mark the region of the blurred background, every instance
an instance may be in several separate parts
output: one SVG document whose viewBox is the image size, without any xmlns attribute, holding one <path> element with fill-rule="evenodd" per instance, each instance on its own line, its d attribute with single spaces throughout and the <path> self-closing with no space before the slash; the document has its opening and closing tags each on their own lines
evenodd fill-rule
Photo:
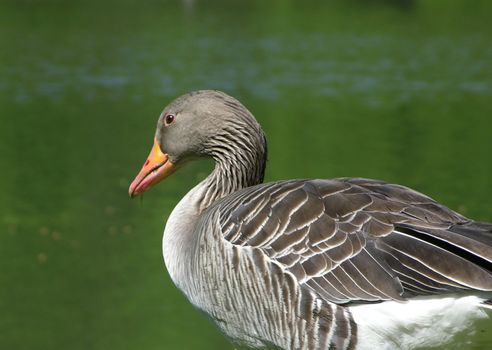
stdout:
<svg viewBox="0 0 492 350">
<path fill-rule="evenodd" d="M 269 140 L 269 159 L 266 180 L 360 176 L 404 184 L 427 194 L 463 214 L 479 220 L 492 220 L 492 1 L 453 0 L 243 1 L 108 1 L 0 0 L 0 349 L 233 349 L 204 316 L 192 308 L 169 279 L 162 260 L 161 241 L 165 221 L 178 200 L 210 170 L 211 164 L 195 163 L 145 194 L 144 199 L 130 200 L 126 190 L 151 148 L 157 117 L 167 103 L 177 96 L 195 89 L 220 89 L 238 98 L 250 109 L 264 127 Z M 455 343 L 455 349 L 488 349 L 492 340 L 492 320 L 477 323 L 472 344 Z"/>
</svg>

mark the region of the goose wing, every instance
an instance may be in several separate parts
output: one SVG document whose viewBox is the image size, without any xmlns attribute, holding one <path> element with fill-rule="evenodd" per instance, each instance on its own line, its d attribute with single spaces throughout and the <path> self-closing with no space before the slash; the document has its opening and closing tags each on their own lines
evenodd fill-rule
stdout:
<svg viewBox="0 0 492 350">
<path fill-rule="evenodd" d="M 382 300 L 400 300 L 417 295 L 438 294 L 468 290 L 492 290 L 492 225 L 476 223 L 435 202 L 431 198 L 405 187 L 367 179 L 342 178 L 333 180 L 295 180 L 265 184 L 245 189 L 221 202 L 219 206 L 219 220 L 224 238 L 235 246 L 259 249 L 268 259 L 293 275 L 299 283 L 312 289 L 324 298 L 336 303 L 367 302 Z"/>
</svg>

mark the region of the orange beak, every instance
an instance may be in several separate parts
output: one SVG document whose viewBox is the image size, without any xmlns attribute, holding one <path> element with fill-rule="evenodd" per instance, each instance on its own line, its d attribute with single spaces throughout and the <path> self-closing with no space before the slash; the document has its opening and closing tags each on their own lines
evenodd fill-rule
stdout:
<svg viewBox="0 0 492 350">
<path fill-rule="evenodd" d="M 168 160 L 168 155 L 162 152 L 156 138 L 154 138 L 154 144 L 148 157 L 142 168 L 129 187 L 129 196 L 133 198 L 167 177 L 175 171 L 175 166 Z"/>
</svg>

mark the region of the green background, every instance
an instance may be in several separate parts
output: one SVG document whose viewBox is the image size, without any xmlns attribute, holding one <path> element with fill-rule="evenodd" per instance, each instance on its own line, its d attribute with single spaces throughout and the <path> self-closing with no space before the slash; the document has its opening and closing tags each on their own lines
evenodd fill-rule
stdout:
<svg viewBox="0 0 492 350">
<path fill-rule="evenodd" d="M 269 159 L 266 180 L 358 176 L 381 179 L 410 186 L 473 218 L 492 222 L 492 1 L 387 1 L 144 1 L 0 1 L 0 349 L 233 349 L 209 321 L 187 303 L 168 277 L 162 260 L 161 241 L 165 221 L 177 201 L 210 170 L 211 165 L 198 162 L 146 193 L 142 200 L 129 200 L 127 190 L 152 145 L 156 120 L 163 107 L 173 98 L 194 89 L 221 89 L 241 100 L 262 123 L 269 141 Z M 492 319 L 477 324 L 472 345 L 454 345 L 460 349 L 488 349 L 492 340 Z"/>
</svg>

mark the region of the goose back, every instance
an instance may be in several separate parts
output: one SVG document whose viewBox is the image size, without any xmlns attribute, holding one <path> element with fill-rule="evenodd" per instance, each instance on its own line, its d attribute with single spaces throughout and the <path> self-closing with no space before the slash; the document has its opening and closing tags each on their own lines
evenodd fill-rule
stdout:
<svg viewBox="0 0 492 350">
<path fill-rule="evenodd" d="M 220 212 L 219 226 L 225 240 L 231 244 L 241 248 L 250 247 L 258 250 L 281 268 L 282 273 L 291 273 L 298 283 L 309 287 L 324 299 L 340 304 L 386 300 L 400 300 L 419 295 L 440 294 L 468 290 L 492 291 L 492 225 L 476 223 L 449 209 L 422 194 L 403 186 L 365 179 L 342 178 L 333 180 L 294 180 L 254 186 L 235 193 L 211 209 Z"/>
</svg>

